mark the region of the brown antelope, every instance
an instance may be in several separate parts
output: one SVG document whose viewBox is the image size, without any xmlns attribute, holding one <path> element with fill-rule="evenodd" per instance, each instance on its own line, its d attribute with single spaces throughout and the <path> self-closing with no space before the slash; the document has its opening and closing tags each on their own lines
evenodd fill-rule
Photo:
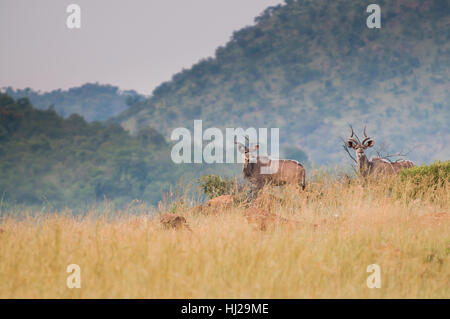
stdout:
<svg viewBox="0 0 450 319">
<path fill-rule="evenodd" d="M 243 144 L 236 141 L 235 138 L 235 144 L 237 144 L 240 152 L 244 154 L 243 173 L 244 178 L 248 180 L 259 189 L 263 187 L 267 183 L 277 186 L 288 184 L 294 184 L 301 185 L 303 190 L 305 187 L 306 172 L 302 164 L 294 160 L 281 159 L 279 160 L 272 160 L 268 157 L 262 156 L 251 157 L 251 153 L 256 152 L 259 148 L 259 144 L 247 147 Z M 268 174 L 263 174 L 263 168 L 269 171 L 271 167 L 277 167 L 276 171 Z M 244 138 L 248 141 L 248 137 Z"/>
<path fill-rule="evenodd" d="M 351 135 L 348 139 L 346 143 L 347 147 L 355 149 L 356 156 L 356 160 L 358 168 L 358 173 L 362 176 L 374 175 L 383 174 L 395 174 L 399 173 L 402 169 L 414 167 L 413 161 L 405 160 L 400 160 L 393 162 L 387 160 L 382 158 L 372 158 L 370 161 L 365 154 L 365 150 L 371 147 L 373 147 L 374 143 L 373 139 L 367 136 L 365 126 L 363 131 L 364 135 L 364 139 L 361 142 L 357 135 L 354 132 L 352 127 L 350 125 L 351 131 Z"/>
</svg>

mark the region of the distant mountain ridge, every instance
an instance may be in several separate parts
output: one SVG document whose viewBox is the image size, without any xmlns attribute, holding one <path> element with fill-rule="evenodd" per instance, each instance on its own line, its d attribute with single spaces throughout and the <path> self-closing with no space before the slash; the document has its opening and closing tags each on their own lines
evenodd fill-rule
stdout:
<svg viewBox="0 0 450 319">
<path fill-rule="evenodd" d="M 150 98 L 136 102 L 114 120 L 130 131 L 137 131 L 148 126 L 154 127 L 168 138 L 175 127 L 192 127 L 194 119 L 202 119 L 205 127 L 279 127 L 281 143 L 303 148 L 312 161 L 318 164 L 339 163 L 348 159 L 342 150 L 339 136 L 347 137 L 349 122 L 360 132 L 365 124 L 368 132 L 374 139 L 376 148 L 385 143 L 390 153 L 412 150 L 408 157 L 418 163 L 450 158 L 450 108 L 449 77 L 450 55 L 450 2 L 437 0 L 419 1 L 404 0 L 392 1 L 377 1 L 381 8 L 382 29 L 368 29 L 366 25 L 366 8 L 370 1 L 287 0 L 285 4 L 268 8 L 255 19 L 255 25 L 237 31 L 226 45 L 217 49 L 215 57 L 202 60 L 191 68 L 174 75 L 172 79 L 156 88 Z"/>
<path fill-rule="evenodd" d="M 145 96 L 139 94 L 133 90 L 121 90 L 116 86 L 94 83 L 87 83 L 79 87 L 74 87 L 64 91 L 60 89 L 49 92 L 42 92 L 33 90 L 29 88 L 23 89 L 14 89 L 10 87 L 4 88 L 1 91 L 16 99 L 24 97 L 28 97 L 33 106 L 39 109 L 47 109 L 51 106 L 60 116 L 67 117 L 73 114 L 78 114 L 88 121 L 102 121 L 117 115 L 129 107 L 127 103 L 134 103 L 138 100 L 145 99 Z"/>
<path fill-rule="evenodd" d="M 150 127 L 141 130 L 133 137 L 119 125 L 114 123 L 94 122 L 89 123 L 76 113 L 64 118 L 51 109 L 43 110 L 34 108 L 28 98 L 20 98 L 16 100 L 6 94 L 0 92 L 0 206 L 3 211 L 22 205 L 32 208 L 40 209 L 44 207 L 51 209 L 68 207 L 80 211 L 107 201 L 119 207 L 129 206 L 136 199 L 156 206 L 160 200 L 174 194 L 172 190 L 182 183 L 191 183 L 203 174 L 221 173 L 236 176 L 240 173 L 241 165 L 177 165 L 171 159 L 171 148 L 162 135 Z M 295 157 L 305 155 L 288 149 Z"/>
<path fill-rule="evenodd" d="M 156 205 L 162 196 L 162 192 L 168 192 L 171 186 L 177 182 L 182 174 L 177 166 L 170 161 L 170 149 L 161 134 L 150 128 L 140 131 L 137 136 L 131 136 L 117 124 L 107 125 L 98 122 L 88 123 L 81 116 L 74 114 L 65 120 L 53 110 L 39 110 L 34 108 L 26 98 L 15 100 L 5 94 L 0 93 L 0 189 L 2 208 L 8 205 L 22 204 L 39 207 L 43 205 L 53 208 L 74 207 L 81 208 L 99 203 L 107 199 L 119 205 L 127 205 L 134 199 L 144 200 L 148 203 Z"/>
</svg>

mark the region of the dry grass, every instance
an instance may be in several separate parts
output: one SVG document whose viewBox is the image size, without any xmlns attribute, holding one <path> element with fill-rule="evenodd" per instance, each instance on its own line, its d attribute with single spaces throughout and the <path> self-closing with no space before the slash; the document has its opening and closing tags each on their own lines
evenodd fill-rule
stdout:
<svg viewBox="0 0 450 319">
<path fill-rule="evenodd" d="M 450 249 L 450 198 L 449 183 L 431 193 L 422 194 L 418 199 L 412 200 L 403 195 L 409 186 L 395 184 L 391 181 L 364 184 L 356 183 L 349 185 L 324 177 L 309 185 L 305 192 L 287 188 L 280 193 L 268 190 L 259 198 L 252 208 L 241 205 L 231 207 L 207 207 L 202 210 L 188 210 L 181 205 L 175 206 L 174 212 L 185 217 L 193 231 L 169 229 L 163 228 L 158 219 L 146 214 L 133 215 L 125 213 L 112 219 L 105 216 L 74 217 L 69 214 L 3 218 L 0 225 L 0 297 L 5 298 L 416 298 L 450 298 L 450 274 L 449 259 Z M 81 267 L 82 288 L 69 290 L 66 285 L 66 266 L 74 263 Z M 381 268 L 382 289 L 368 289 L 366 266 L 377 263 Z M 262 232 L 247 216 L 254 211 L 277 217 L 266 221 L 270 224 Z M 278 218 L 296 222 L 277 223 Z"/>
</svg>

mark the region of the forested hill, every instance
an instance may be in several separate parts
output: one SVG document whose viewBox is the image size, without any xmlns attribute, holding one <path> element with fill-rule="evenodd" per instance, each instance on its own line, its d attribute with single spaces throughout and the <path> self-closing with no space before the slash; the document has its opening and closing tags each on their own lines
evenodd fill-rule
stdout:
<svg viewBox="0 0 450 319">
<path fill-rule="evenodd" d="M 137 136 L 131 136 L 118 125 L 105 125 L 98 122 L 88 123 L 77 114 L 64 119 L 52 110 L 36 110 L 26 98 L 15 100 L 5 94 L 0 93 L 0 191 L 2 210 L 6 203 L 40 207 L 44 205 L 51 208 L 90 206 L 105 199 L 111 200 L 120 205 L 128 205 L 134 198 L 156 205 L 163 192 L 169 191 L 170 186 L 176 183 L 181 175 L 180 168 L 171 162 L 169 147 L 161 134 L 150 128 L 140 131 Z"/>
<path fill-rule="evenodd" d="M 84 117 L 88 121 L 101 121 L 113 116 L 117 115 L 123 111 L 128 107 L 127 103 L 132 103 L 145 97 L 132 90 L 122 91 L 117 87 L 109 85 L 103 85 L 96 83 L 87 83 L 79 87 L 70 88 L 69 90 L 56 90 L 49 92 L 38 92 L 29 88 L 25 89 L 14 89 L 10 87 L 5 88 L 1 91 L 16 99 L 26 97 L 30 100 L 34 107 L 41 109 L 53 108 L 59 114 L 64 117 L 68 117 L 72 114 L 78 114 Z"/>
<path fill-rule="evenodd" d="M 255 24 L 235 32 L 229 42 L 216 50 L 215 57 L 202 60 L 191 68 L 174 75 L 171 81 L 161 84 L 147 100 L 135 103 L 115 120 L 131 131 L 137 131 L 149 126 L 154 127 L 168 137 L 174 127 L 192 127 L 194 119 L 203 119 L 203 127 L 279 127 L 281 142 L 303 148 L 312 161 L 320 164 L 348 160 L 341 147 L 339 136 L 347 137 L 348 131 L 347 123 L 351 123 L 360 131 L 365 123 L 375 142 L 375 148 L 387 142 L 387 152 L 410 151 L 409 158 L 418 162 L 450 158 L 450 108 L 449 77 L 450 55 L 450 2 L 440 0 L 415 1 L 409 0 L 377 1 L 381 8 L 381 29 L 369 29 L 366 25 L 366 6 L 374 1 L 288 0 L 285 4 L 268 8 L 255 19 Z"/>
</svg>

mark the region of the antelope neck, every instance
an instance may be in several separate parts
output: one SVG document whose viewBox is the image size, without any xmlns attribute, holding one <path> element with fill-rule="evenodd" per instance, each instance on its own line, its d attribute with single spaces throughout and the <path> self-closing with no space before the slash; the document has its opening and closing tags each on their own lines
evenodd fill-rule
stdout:
<svg viewBox="0 0 450 319">
<path fill-rule="evenodd" d="M 362 157 L 357 156 L 357 159 L 358 171 L 363 174 L 366 174 L 368 169 L 369 169 L 370 164 L 368 159 L 366 155 L 364 153 Z"/>
</svg>

